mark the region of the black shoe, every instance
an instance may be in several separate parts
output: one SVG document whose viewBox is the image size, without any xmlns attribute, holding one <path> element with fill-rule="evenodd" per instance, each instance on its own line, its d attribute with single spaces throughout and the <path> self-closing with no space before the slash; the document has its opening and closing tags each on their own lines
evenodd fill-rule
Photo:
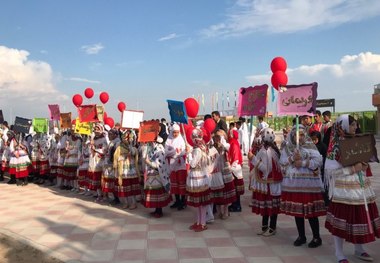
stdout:
<svg viewBox="0 0 380 263">
<path fill-rule="evenodd" d="M 173 203 L 170 207 L 171 209 L 178 208 L 180 205 L 180 203 L 176 201 L 177 202 Z"/>
<path fill-rule="evenodd" d="M 302 245 L 306 243 L 306 237 L 298 237 L 294 242 L 294 246 L 295 246 L 297 247 Z"/>
<path fill-rule="evenodd" d="M 9 184 L 16 184 L 16 180 L 15 179 L 11 179 L 6 183 Z"/>
<path fill-rule="evenodd" d="M 308 245 L 309 248 L 314 248 L 318 247 L 322 245 L 322 241 L 321 238 L 313 238 L 312 240 Z"/>
<path fill-rule="evenodd" d="M 232 205 L 228 207 L 229 212 L 241 212 L 242 210 L 241 206 L 232 206 Z"/>
</svg>

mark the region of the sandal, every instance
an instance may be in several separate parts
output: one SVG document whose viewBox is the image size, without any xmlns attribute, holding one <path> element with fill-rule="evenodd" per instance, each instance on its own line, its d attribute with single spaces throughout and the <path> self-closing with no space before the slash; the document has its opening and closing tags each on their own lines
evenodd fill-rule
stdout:
<svg viewBox="0 0 380 263">
<path fill-rule="evenodd" d="M 193 229 L 195 232 L 201 232 L 208 229 L 208 226 L 206 225 L 198 225 L 197 227 Z"/>
<path fill-rule="evenodd" d="M 193 230 L 198 227 L 198 223 L 196 222 L 190 226 L 189 227 L 190 230 Z"/>
</svg>

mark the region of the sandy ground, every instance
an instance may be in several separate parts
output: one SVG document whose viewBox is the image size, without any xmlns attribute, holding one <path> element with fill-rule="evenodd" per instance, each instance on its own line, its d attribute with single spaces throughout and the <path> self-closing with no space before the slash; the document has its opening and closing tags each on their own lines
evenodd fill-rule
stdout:
<svg viewBox="0 0 380 263">
<path fill-rule="evenodd" d="M 63 261 L 57 259 L 46 255 L 42 252 L 38 250 L 31 246 L 22 243 L 13 238 L 0 233 L 0 262 L 3 263 L 63 263 Z"/>
</svg>

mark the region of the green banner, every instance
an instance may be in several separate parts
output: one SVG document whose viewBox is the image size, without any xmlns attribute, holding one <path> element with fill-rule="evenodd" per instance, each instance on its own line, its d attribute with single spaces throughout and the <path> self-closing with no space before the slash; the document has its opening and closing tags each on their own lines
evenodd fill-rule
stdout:
<svg viewBox="0 0 380 263">
<path fill-rule="evenodd" d="M 34 118 L 32 122 L 33 128 L 36 133 L 47 133 L 48 129 L 48 119 L 46 118 Z"/>
</svg>

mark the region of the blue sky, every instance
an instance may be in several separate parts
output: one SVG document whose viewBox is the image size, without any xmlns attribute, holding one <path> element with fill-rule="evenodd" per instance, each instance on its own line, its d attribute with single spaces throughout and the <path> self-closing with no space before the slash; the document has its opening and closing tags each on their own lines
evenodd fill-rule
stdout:
<svg viewBox="0 0 380 263">
<path fill-rule="evenodd" d="M 48 117 L 47 104 L 59 103 L 62 111 L 76 111 L 70 99 L 77 93 L 83 94 L 85 88 L 92 87 L 97 95 L 91 100 L 85 100 L 84 103 L 99 103 L 98 94 L 104 90 L 110 94 L 110 101 L 105 105 L 107 113 L 117 121 L 121 118 L 116 106 L 119 101 L 125 102 L 130 110 L 144 110 L 144 119 L 168 117 L 166 99 L 183 100 L 194 95 L 205 94 L 205 108 L 201 107 L 200 114 L 211 112 L 211 95 L 218 92 L 219 96 L 243 87 L 266 84 L 270 85 L 270 61 L 277 56 L 283 56 L 288 64 L 287 75 L 291 84 L 319 82 L 318 99 L 336 98 L 336 111 L 376 110 L 371 103 L 373 85 L 380 83 L 380 0 L 362 0 L 290 1 L 270 0 L 263 1 L 245 0 L 235 1 L 229 0 L 155 1 L 151 0 L 127 1 L 74 0 L 58 1 L 27 0 L 2 1 L 0 11 L 0 105 L 6 119 L 16 116 L 31 117 Z"/>
</svg>

